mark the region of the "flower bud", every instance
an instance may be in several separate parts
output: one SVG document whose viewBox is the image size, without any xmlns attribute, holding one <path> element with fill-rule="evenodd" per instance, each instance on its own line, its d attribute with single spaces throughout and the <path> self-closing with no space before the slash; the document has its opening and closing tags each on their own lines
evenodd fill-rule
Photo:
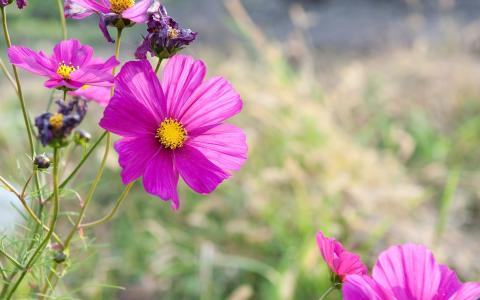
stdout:
<svg viewBox="0 0 480 300">
<path fill-rule="evenodd" d="M 56 251 L 54 254 L 53 260 L 58 264 L 60 264 L 66 261 L 67 257 L 65 253 L 62 251 Z"/>
<path fill-rule="evenodd" d="M 39 154 L 41 155 L 37 155 L 34 160 L 34 164 L 38 169 L 43 170 L 48 169 L 50 166 L 51 162 L 48 156 L 44 154 Z"/>
<path fill-rule="evenodd" d="M 74 136 L 74 140 L 76 144 L 81 145 L 85 145 L 89 143 L 91 139 L 91 135 L 89 132 L 82 130 L 76 130 Z"/>
</svg>

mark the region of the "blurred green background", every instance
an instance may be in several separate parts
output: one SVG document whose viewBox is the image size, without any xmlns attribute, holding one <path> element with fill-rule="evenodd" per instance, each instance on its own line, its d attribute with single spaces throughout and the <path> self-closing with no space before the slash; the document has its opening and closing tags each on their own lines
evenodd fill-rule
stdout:
<svg viewBox="0 0 480 300">
<path fill-rule="evenodd" d="M 317 299 L 329 287 L 329 274 L 316 246 L 315 233 L 319 230 L 342 241 L 348 249 L 358 252 L 370 268 L 379 253 L 390 245 L 411 241 L 424 244 L 433 250 L 438 261 L 451 265 L 464 280 L 480 280 L 480 163 L 480 5 L 470 1 L 441 0 L 421 1 L 383 0 L 335 1 L 175 0 L 165 2 L 170 14 L 184 26 L 200 32 L 198 41 L 184 52 L 206 61 L 210 76 L 219 74 L 228 78 L 243 96 L 245 110 L 232 121 L 245 129 L 248 137 L 249 159 L 243 169 L 208 197 L 196 195 L 181 184 L 181 211 L 173 212 L 167 203 L 146 194 L 138 182 L 115 220 L 77 238 L 73 251 L 70 270 L 59 287 L 56 299 L 230 299 Z M 26 177 L 27 149 L 17 100 L 6 79 L 0 76 L 0 174 L 21 186 Z M 48 52 L 62 36 L 55 0 L 31 0 L 26 10 L 9 9 L 13 43 Z M 112 152 L 106 172 L 87 215 L 89 221 L 106 214 L 122 189 L 116 155 Z M 112 56 L 113 46 L 105 42 L 97 27 L 97 17 L 82 21 L 68 20 L 69 37 L 94 45 L 97 55 Z M 21 71 L 27 102 L 32 116 L 45 111 L 50 92 L 42 87 L 43 80 Z M 126 32 L 121 55 L 122 61 L 131 60 L 145 28 L 139 24 Z M 99 151 L 70 188 L 83 195 L 99 163 L 103 151 Z M 69 229 L 69 210 L 78 210 L 78 200 L 73 193 L 64 193 L 61 234 Z M 91 103 L 88 117 L 82 126 L 98 138 L 101 108 Z M 81 156 L 81 149 L 74 149 L 66 169 L 71 169 Z M 1 208 L 0 219 L 14 212 Z M 1 39 L 1 57 L 5 60 L 5 44 Z M 328 299 L 340 299 L 339 293 L 333 293 Z"/>
</svg>

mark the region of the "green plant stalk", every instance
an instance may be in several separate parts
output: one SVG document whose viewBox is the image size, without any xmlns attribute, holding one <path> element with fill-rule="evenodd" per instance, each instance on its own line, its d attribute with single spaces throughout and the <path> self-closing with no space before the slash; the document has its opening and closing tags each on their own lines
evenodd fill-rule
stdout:
<svg viewBox="0 0 480 300">
<path fill-rule="evenodd" d="M 333 285 L 329 287 L 319 299 L 319 300 L 323 300 L 326 299 L 327 296 L 335 289 L 335 285 Z"/>
<path fill-rule="evenodd" d="M 155 70 L 156 75 L 157 74 L 159 70 L 163 59 L 159 57 Z"/>
<path fill-rule="evenodd" d="M 6 66 L 1 58 L 0 59 L 0 70 L 1 68 L 4 74 L 11 84 L 17 94 L 18 94 L 17 87 L 15 82 L 13 78 L 9 72 Z"/>
<path fill-rule="evenodd" d="M 79 228 L 87 228 L 96 226 L 107 222 L 111 220 L 114 216 L 118 210 L 120 206 L 126 198 L 128 195 L 135 182 L 132 182 L 127 185 L 122 193 L 115 203 L 114 207 L 112 209 L 109 214 L 108 214 L 104 217 L 96 221 L 91 222 L 84 224 L 79 225 Z"/>
<path fill-rule="evenodd" d="M 24 268 L 17 260 L 7 253 L 2 249 L 0 249 L 0 254 L 2 254 L 4 256 L 11 262 L 19 269 L 24 269 Z"/>
<path fill-rule="evenodd" d="M 57 4 L 59 12 L 60 21 L 61 21 L 62 34 L 63 40 L 66 40 L 67 38 L 67 26 L 65 17 L 64 12 L 63 0 L 57 0 Z"/>
<path fill-rule="evenodd" d="M 443 193 L 440 204 L 440 208 L 437 225 L 436 227 L 434 239 L 435 243 L 439 242 L 443 234 L 446 222 L 447 222 L 448 214 L 450 208 L 454 197 L 454 195 L 457 189 L 460 176 L 460 169 L 457 167 L 450 171 L 448 175 L 446 184 Z"/>
<path fill-rule="evenodd" d="M 32 158 L 35 156 L 35 152 L 33 140 L 33 135 L 31 130 L 30 121 L 27 111 L 20 82 L 20 80 L 16 66 L 12 64 L 13 71 L 16 84 L 17 88 L 17 92 L 20 103 L 23 116 L 25 125 L 27 131 L 30 149 L 30 153 Z M 6 43 L 9 49 L 12 45 L 8 29 L 6 11 L 6 7 L 1 7 L 2 21 L 3 30 Z"/>
<path fill-rule="evenodd" d="M 57 222 L 59 209 L 59 191 L 58 176 L 59 156 L 59 152 L 58 148 L 54 148 L 53 184 L 54 196 L 52 210 L 52 214 L 50 224 L 50 229 L 45 237 L 35 251 L 27 263 L 24 269 L 10 291 L 5 299 L 7 300 L 11 299 L 17 289 L 23 280 L 30 269 L 44 250 L 49 241 L 52 236 Z"/>
</svg>

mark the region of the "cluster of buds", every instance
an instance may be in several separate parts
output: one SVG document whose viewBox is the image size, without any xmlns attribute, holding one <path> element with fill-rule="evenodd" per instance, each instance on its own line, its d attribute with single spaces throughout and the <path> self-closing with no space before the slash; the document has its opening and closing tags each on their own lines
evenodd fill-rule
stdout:
<svg viewBox="0 0 480 300">
<path fill-rule="evenodd" d="M 28 1 L 26 0 L 16 0 L 16 3 L 19 9 L 23 9 L 26 5 L 27 7 Z M 12 0 L 0 0 L 0 7 L 4 7 L 12 3 L 14 1 Z"/>
<path fill-rule="evenodd" d="M 167 14 L 167 12 L 164 6 L 157 2 L 156 2 L 148 12 L 149 17 L 147 25 L 148 29 L 148 34 L 144 39 L 143 43 L 139 46 L 135 53 L 136 59 L 146 59 L 146 55 L 149 51 L 152 56 L 156 56 L 162 59 L 166 59 L 171 57 L 195 40 L 197 33 L 189 29 L 181 28 L 175 20 Z"/>
<path fill-rule="evenodd" d="M 56 113 L 47 112 L 39 116 L 35 119 L 35 125 L 38 130 L 38 137 L 43 146 L 62 147 L 68 145 L 68 139 L 67 139 L 72 132 L 81 122 L 86 115 L 87 109 L 86 101 L 78 97 L 74 97 L 70 102 L 66 103 L 60 100 L 56 101 L 58 108 Z"/>
</svg>

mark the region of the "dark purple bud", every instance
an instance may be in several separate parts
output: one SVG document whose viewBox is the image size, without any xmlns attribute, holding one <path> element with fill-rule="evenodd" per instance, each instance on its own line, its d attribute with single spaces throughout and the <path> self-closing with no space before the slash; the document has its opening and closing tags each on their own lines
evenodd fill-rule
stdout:
<svg viewBox="0 0 480 300">
<path fill-rule="evenodd" d="M 175 20 L 168 15 L 164 6 L 156 2 L 155 4 L 149 12 L 149 17 L 147 25 L 148 34 L 142 43 L 137 49 L 135 55 L 139 59 L 145 59 L 148 52 L 153 56 L 156 56 L 160 58 L 169 58 L 191 43 L 196 39 L 197 33 L 189 29 L 181 28 Z"/>
<path fill-rule="evenodd" d="M 44 170 L 49 168 L 50 166 L 50 160 L 48 156 L 44 154 L 39 154 L 41 155 L 37 155 L 34 160 L 34 165 L 40 170 Z"/>
<path fill-rule="evenodd" d="M 22 9 L 28 5 L 28 1 L 26 0 L 16 0 L 17 5 L 19 9 Z"/>
</svg>

